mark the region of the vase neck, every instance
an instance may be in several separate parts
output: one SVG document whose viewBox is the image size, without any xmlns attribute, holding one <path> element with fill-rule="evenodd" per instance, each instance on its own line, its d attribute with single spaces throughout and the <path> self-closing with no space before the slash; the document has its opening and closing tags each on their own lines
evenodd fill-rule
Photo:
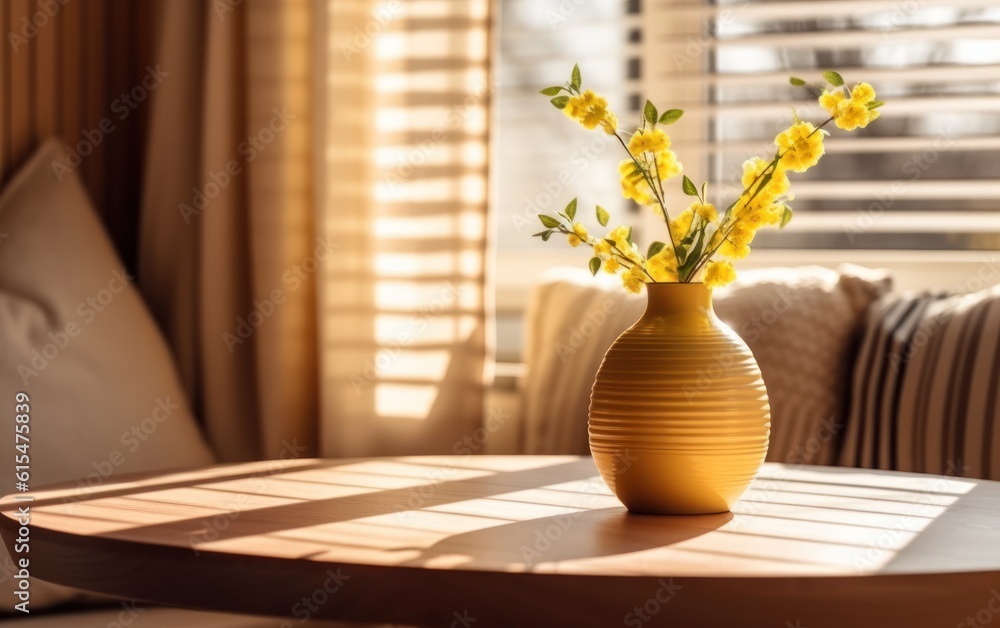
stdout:
<svg viewBox="0 0 1000 628">
<path fill-rule="evenodd" d="M 652 283 L 646 285 L 647 293 L 647 307 L 643 316 L 665 316 L 688 315 L 702 313 L 706 315 L 712 313 L 712 291 L 703 283 Z"/>
</svg>

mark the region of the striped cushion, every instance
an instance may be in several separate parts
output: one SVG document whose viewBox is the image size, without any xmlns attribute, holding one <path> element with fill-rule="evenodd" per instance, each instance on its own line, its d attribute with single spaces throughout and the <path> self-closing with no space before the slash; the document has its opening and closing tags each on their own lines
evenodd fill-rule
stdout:
<svg viewBox="0 0 1000 628">
<path fill-rule="evenodd" d="M 842 465 L 1000 479 L 1000 324 L 1000 285 L 976 293 L 961 295 L 930 294 L 890 296 L 873 305 L 855 367 L 850 413 L 840 458 Z"/>
</svg>

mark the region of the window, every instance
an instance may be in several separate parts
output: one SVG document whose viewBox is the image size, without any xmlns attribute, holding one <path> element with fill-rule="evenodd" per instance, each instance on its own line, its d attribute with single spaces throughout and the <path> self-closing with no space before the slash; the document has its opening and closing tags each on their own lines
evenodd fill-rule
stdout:
<svg viewBox="0 0 1000 628">
<path fill-rule="evenodd" d="M 717 201 L 732 197 L 742 162 L 751 155 L 773 151 L 772 138 L 790 122 L 790 102 L 806 118 L 826 118 L 807 90 L 789 85 L 789 75 L 818 80 L 821 70 L 836 69 L 851 83 L 863 79 L 875 84 L 880 100 L 889 101 L 877 123 L 848 136 L 833 128 L 822 167 L 793 178 L 796 218 L 785 232 L 761 231 L 754 245 L 764 248 L 890 249 L 994 249 L 1000 247 L 1000 82 L 1000 11 L 995 2 L 980 0 L 913 1 L 835 0 L 804 2 L 745 0 L 737 2 L 698 3 L 661 0 L 647 2 L 647 84 L 661 101 L 687 110 L 686 124 L 701 127 L 689 140 L 674 143 L 689 173 L 695 170 L 712 182 Z"/>
<path fill-rule="evenodd" d="M 985 251 L 1000 250 L 1000 8 L 994 0 L 660 0 L 588 2 L 502 0 L 498 69 L 501 80 L 494 140 L 499 144 L 497 274 L 498 360 L 517 360 L 520 348 L 520 315 L 540 270 L 555 265 L 585 266 L 581 251 L 529 238 L 537 229 L 533 215 L 579 195 L 582 209 L 599 202 L 613 212 L 612 220 L 628 220 L 643 233 L 662 233 L 662 221 L 650 213 L 634 214 L 620 195 L 614 167 L 622 156 L 610 148 L 589 162 L 573 158 L 598 135 L 558 121 L 538 106 L 538 89 L 561 80 L 575 61 L 580 63 L 587 84 L 606 93 L 624 128 L 637 122 L 640 99 L 648 95 L 661 109 L 679 107 L 686 111 L 683 122 L 670 128 L 674 147 L 692 180 L 709 180 L 715 202 L 733 198 L 743 160 L 773 151 L 773 135 L 790 124 L 792 108 L 813 120 L 826 118 L 810 93 L 787 82 L 792 74 L 818 83 L 821 70 L 835 69 L 849 81 L 870 80 L 887 104 L 875 125 L 847 134 L 833 127 L 822 166 L 793 178 L 795 218 L 785 230 L 762 230 L 753 244 L 757 252 L 740 267 L 816 264 L 835 266 L 843 260 L 892 269 L 908 278 L 900 285 L 914 286 L 913 278 L 926 275 L 944 287 L 951 279 L 925 264 L 977 264 Z M 687 202 L 676 183 L 666 191 L 669 207 L 685 206 Z M 556 184 L 561 169 L 572 173 L 562 186 Z M 559 9 L 579 5 L 567 15 Z"/>
<path fill-rule="evenodd" d="M 530 289 L 531 279 L 547 266 L 584 264 L 580 252 L 529 236 L 542 229 L 536 215 L 561 209 L 574 195 L 590 216 L 598 203 L 610 211 L 613 220 L 624 221 L 631 208 L 622 196 L 614 171 L 622 155 L 607 135 L 589 132 L 562 119 L 537 91 L 567 79 L 574 62 L 585 70 L 584 82 L 607 97 L 610 105 L 619 113 L 634 110 L 639 87 L 641 37 L 637 1 L 498 0 L 500 8 L 498 38 L 499 53 L 495 70 L 499 78 L 493 138 L 498 167 L 495 175 L 496 195 L 498 275 L 497 351 L 499 361 L 516 360 L 520 350 L 520 315 Z"/>
</svg>

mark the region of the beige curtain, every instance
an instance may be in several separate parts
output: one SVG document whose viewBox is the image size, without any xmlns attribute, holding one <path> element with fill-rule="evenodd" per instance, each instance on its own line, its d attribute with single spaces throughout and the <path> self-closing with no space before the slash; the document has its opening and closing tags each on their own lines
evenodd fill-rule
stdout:
<svg viewBox="0 0 1000 628">
<path fill-rule="evenodd" d="M 155 94 L 143 211 L 140 282 L 175 351 L 211 441 L 224 460 L 276 456 L 292 439 L 321 455 L 344 456 L 455 451 L 481 428 L 488 327 L 486 314 L 487 186 L 489 2 L 335 0 L 213 2 L 173 0 L 162 3 L 160 59 L 171 75 Z"/>
<path fill-rule="evenodd" d="M 172 0 L 159 3 L 159 62 L 169 75 L 153 96 L 140 237 L 139 272 L 141 287 L 176 354 L 186 387 L 203 420 L 208 438 L 223 461 L 279 456 L 290 442 L 315 450 L 317 428 L 316 323 L 315 283 L 302 269 L 317 255 L 312 184 L 311 3 L 307 0 L 204 3 L 200 0 Z"/>
<path fill-rule="evenodd" d="M 489 80 L 489 4 L 488 0 L 379 2 L 334 0 L 323 4 L 328 40 L 321 49 L 324 122 L 320 230 L 340 246 L 336 259 L 326 265 L 320 291 L 322 429 L 321 452 L 326 455 L 367 455 L 418 452 L 466 452 L 482 447 L 475 431 L 482 426 L 484 366 L 488 334 L 486 293 L 488 107 L 492 91 Z"/>
</svg>

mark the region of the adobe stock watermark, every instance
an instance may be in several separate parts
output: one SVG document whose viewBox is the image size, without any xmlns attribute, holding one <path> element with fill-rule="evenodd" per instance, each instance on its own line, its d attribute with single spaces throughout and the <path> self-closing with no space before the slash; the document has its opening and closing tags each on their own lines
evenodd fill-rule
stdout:
<svg viewBox="0 0 1000 628">
<path fill-rule="evenodd" d="M 430 326 L 434 318 L 442 314 L 458 302 L 465 288 L 453 281 L 448 281 L 437 296 L 419 308 L 395 335 L 381 344 L 373 359 L 362 360 L 361 370 L 351 375 L 350 381 L 355 394 L 359 396 L 369 387 L 402 355 L 404 350 L 415 342 Z"/>
<path fill-rule="evenodd" d="M 169 72 L 162 70 L 158 64 L 154 67 L 147 65 L 145 77 L 128 92 L 124 92 L 110 104 L 110 112 L 115 115 L 102 118 L 95 128 L 81 130 L 82 139 L 74 146 L 64 145 L 65 155 L 64 160 L 51 161 L 51 167 L 58 181 L 62 182 L 63 178 L 77 168 L 104 140 L 108 135 L 116 130 L 115 120 L 120 122 L 126 120 L 136 108 L 149 97 L 151 93 L 169 77 Z"/>
<path fill-rule="evenodd" d="M 903 2 L 892 5 L 892 10 L 887 13 L 881 13 L 876 19 L 878 27 L 884 38 L 888 36 L 890 32 L 902 27 L 910 25 L 909 20 L 915 13 L 921 9 L 923 3 L 919 0 L 906 0 Z"/>
<path fill-rule="evenodd" d="M 736 330 L 738 335 L 748 344 L 756 342 L 765 333 L 788 311 L 800 297 L 799 293 L 786 287 L 782 287 L 770 305 L 758 314 L 753 316 Z M 684 390 L 688 403 L 693 402 L 696 396 L 711 388 L 713 382 L 722 377 L 736 364 L 736 359 L 732 353 L 716 354 L 713 364 L 705 368 L 698 368 L 694 384 L 685 385 Z"/>
<path fill-rule="evenodd" d="M 394 0 L 374 8 L 371 12 L 371 18 L 361 27 L 355 28 L 350 38 L 340 41 L 337 45 L 345 60 L 349 61 L 354 57 L 364 53 L 391 22 L 402 14 L 402 4 L 398 1 Z"/>
<path fill-rule="evenodd" d="M 548 9 L 545 12 L 545 18 L 549 25 L 550 30 L 555 30 L 558 25 L 567 21 L 576 11 L 576 10 L 588 0 L 562 0 L 557 6 L 556 10 Z"/>
<path fill-rule="evenodd" d="M 682 585 L 674 583 L 672 578 L 658 580 L 659 588 L 642 604 L 636 606 L 623 617 L 623 625 L 640 627 L 649 622 L 683 589 Z"/>
<path fill-rule="evenodd" d="M 820 426 L 816 433 L 804 442 L 785 454 L 786 465 L 780 467 L 769 477 L 757 477 L 740 503 L 740 514 L 753 516 L 763 508 L 760 504 L 770 502 L 776 493 L 782 492 L 779 482 L 788 480 L 792 473 L 812 463 L 818 453 L 843 430 L 845 424 L 835 422 L 836 415 L 820 420 Z M 745 519 L 737 517 L 728 524 L 731 529 L 737 529 Z"/>
<path fill-rule="evenodd" d="M 955 133 L 949 128 L 936 138 L 932 145 L 911 156 L 903 165 L 901 171 L 908 179 L 897 179 L 887 183 L 888 187 L 882 192 L 875 195 L 876 199 L 864 207 L 857 210 L 853 222 L 844 224 L 844 228 L 849 244 L 853 245 L 858 237 L 873 227 L 878 219 L 895 204 L 896 200 L 906 189 L 907 183 L 920 180 L 939 160 L 942 152 L 947 151 L 955 142 Z"/>
<path fill-rule="evenodd" d="M 146 609 L 137 605 L 137 600 L 133 599 L 126 601 L 121 601 L 120 604 L 122 610 L 118 612 L 117 617 L 106 624 L 106 628 L 123 628 L 134 625 L 139 620 L 140 616 Z"/>
<path fill-rule="evenodd" d="M 683 52 L 675 50 L 670 54 L 676 70 L 697 69 L 695 62 L 706 50 L 712 46 L 718 31 L 718 25 L 710 29 L 700 27 L 697 37 L 690 35 L 686 38 Z M 720 11 L 716 20 L 719 26 L 727 26 L 734 22 L 738 11 L 748 7 L 751 0 L 743 0 L 742 4 L 729 6 Z"/>
<path fill-rule="evenodd" d="M 243 507 L 251 501 L 251 494 L 262 495 L 267 489 L 272 475 L 284 470 L 289 460 L 300 458 L 307 448 L 298 445 L 294 438 L 291 442 L 285 440 L 276 459 L 268 460 L 265 468 L 246 478 L 248 492 L 236 493 L 234 498 L 224 501 L 217 506 L 225 512 L 201 519 L 202 528 L 188 536 L 188 544 L 194 551 L 196 557 L 200 555 L 200 546 L 217 540 L 241 516 Z"/>
<path fill-rule="evenodd" d="M 1000 589 L 995 588 L 990 591 L 991 597 L 987 600 L 986 604 L 973 615 L 969 615 L 961 622 L 956 625 L 956 628 L 983 628 L 992 624 L 994 620 L 1000 615 Z"/>
<path fill-rule="evenodd" d="M 36 377 L 69 346 L 73 339 L 79 336 L 85 327 L 94 321 L 134 279 L 124 268 L 111 271 L 111 277 L 107 284 L 93 295 L 78 304 L 74 311 L 78 319 L 67 321 L 61 329 L 47 333 L 47 341 L 41 347 L 33 348 L 29 362 L 18 364 L 17 371 L 26 387 L 31 377 Z"/>
<path fill-rule="evenodd" d="M 543 528 L 536 528 L 532 544 L 522 544 L 519 549 L 522 555 L 522 559 L 527 567 L 533 567 L 552 548 L 559 542 L 581 516 L 590 512 L 589 507 L 602 496 L 605 485 L 604 481 L 598 477 L 591 477 L 588 486 L 590 490 L 584 491 L 585 496 L 579 503 L 572 505 L 580 510 L 555 517 L 553 523 L 547 525 Z M 619 463 L 615 465 L 615 469 L 625 473 L 639 458 L 627 449 L 616 453 L 615 457 Z"/>
<path fill-rule="evenodd" d="M 451 133 L 462 125 L 472 112 L 483 107 L 495 90 L 495 85 L 488 82 L 481 82 L 460 102 L 453 104 L 445 116 L 444 123 L 430 131 L 429 139 L 417 142 L 405 157 L 400 158 L 396 167 L 383 173 L 383 182 L 390 190 L 394 190 L 407 179 L 433 155 L 449 138 Z"/>
<path fill-rule="evenodd" d="M 19 52 L 22 46 L 26 46 L 28 42 L 36 37 L 41 29 L 46 28 L 56 16 L 62 7 L 68 4 L 72 0 L 38 0 L 37 5 L 38 9 L 29 15 L 21 17 L 20 23 L 15 25 L 16 31 L 8 31 L 7 37 L 12 49 L 15 54 Z"/>
<path fill-rule="evenodd" d="M 898 374 L 937 334 L 950 321 L 950 316 L 947 312 L 943 312 L 938 315 L 927 318 L 919 322 L 916 330 L 909 339 L 898 348 L 888 353 L 887 357 L 894 374 Z M 963 303 L 975 298 L 977 293 L 984 288 L 1000 281 L 1000 258 L 996 253 L 990 257 L 983 257 L 977 271 L 962 283 L 954 285 L 952 297 L 959 297 L 959 302 Z"/>
<path fill-rule="evenodd" d="M 409 488 L 406 502 L 396 506 L 396 514 L 401 522 L 405 522 L 410 512 L 421 509 L 437 492 L 441 484 L 451 479 L 458 469 L 459 461 L 482 452 L 494 433 L 500 430 L 512 416 L 503 412 L 502 408 L 492 406 L 484 418 L 483 425 L 454 443 L 451 450 L 452 454 L 447 464 L 431 469 L 426 476 L 431 483 Z"/>
<path fill-rule="evenodd" d="M 235 319 L 235 326 L 232 332 L 227 331 L 222 334 L 222 339 L 231 354 L 235 353 L 236 347 L 246 342 L 265 321 L 276 313 L 279 307 L 287 301 L 289 295 L 297 291 L 311 275 L 319 269 L 322 262 L 330 256 L 339 247 L 339 243 L 332 242 L 328 237 L 319 237 L 312 255 L 305 258 L 283 273 L 281 278 L 282 286 L 274 289 L 262 299 L 253 299 L 253 309 L 244 316 L 240 316 Z"/>
<path fill-rule="evenodd" d="M 326 570 L 324 581 L 310 593 L 294 603 L 290 609 L 291 616 L 298 618 L 298 623 L 308 622 L 322 607 L 328 603 L 332 596 L 339 592 L 346 582 L 350 580 L 352 576 L 342 573 L 342 567 Z M 291 628 L 296 624 L 287 620 L 281 623 L 281 628 Z"/>
<path fill-rule="evenodd" d="M 868 548 L 862 555 L 854 555 L 853 560 L 855 568 L 860 572 L 865 572 L 889 559 L 913 536 L 919 533 L 926 526 L 928 518 L 933 518 L 948 507 L 933 498 L 936 494 L 954 495 L 953 481 L 945 477 L 934 477 L 916 499 L 907 505 L 917 505 L 920 509 L 912 514 L 902 515 L 890 526 L 883 530 L 876 538 L 867 540 Z M 949 474 L 953 477 L 960 478 L 965 477 L 969 467 L 962 464 L 962 459 L 956 461 L 948 460 L 947 465 Z"/>
<path fill-rule="evenodd" d="M 72 496 L 64 498 L 62 502 L 69 506 L 70 512 L 77 502 L 87 499 L 98 488 L 111 478 L 120 467 L 141 448 L 143 444 L 152 438 L 160 426 L 170 419 L 181 408 L 180 404 L 172 402 L 170 395 L 157 399 L 148 414 L 121 433 L 119 440 L 123 449 L 114 449 L 102 458 L 91 462 L 92 472 L 76 479 L 77 487 Z"/>
<path fill-rule="evenodd" d="M 190 225 L 192 216 L 199 216 L 222 191 L 229 187 L 235 177 L 243 173 L 244 166 L 254 161 L 274 140 L 276 135 L 284 131 L 297 116 L 289 112 L 285 106 L 280 109 L 274 107 L 268 123 L 246 138 L 236 147 L 237 156 L 231 159 L 218 171 L 209 170 L 206 182 L 200 187 L 192 188 L 192 195 L 189 203 L 182 202 L 177 205 L 184 223 Z"/>
<path fill-rule="evenodd" d="M 546 213 L 554 202 L 562 202 L 564 193 L 573 183 L 576 177 L 585 173 L 598 158 L 605 153 L 610 143 L 605 134 L 601 134 L 594 137 L 586 143 L 582 145 L 570 155 L 570 165 L 560 170 L 555 177 L 542 183 L 542 190 L 532 198 L 527 197 L 523 198 L 523 207 L 521 211 L 510 214 L 510 219 L 517 232 L 521 233 L 525 228 L 536 229 L 538 224 L 538 214 Z"/>
<path fill-rule="evenodd" d="M 571 327 L 565 341 L 556 344 L 556 351 L 562 363 L 566 364 L 578 350 L 586 344 L 609 320 L 609 315 L 619 311 L 619 300 L 613 297 L 607 297 L 597 306 L 589 309 L 583 314 L 582 319 L 578 324 Z"/>
</svg>

